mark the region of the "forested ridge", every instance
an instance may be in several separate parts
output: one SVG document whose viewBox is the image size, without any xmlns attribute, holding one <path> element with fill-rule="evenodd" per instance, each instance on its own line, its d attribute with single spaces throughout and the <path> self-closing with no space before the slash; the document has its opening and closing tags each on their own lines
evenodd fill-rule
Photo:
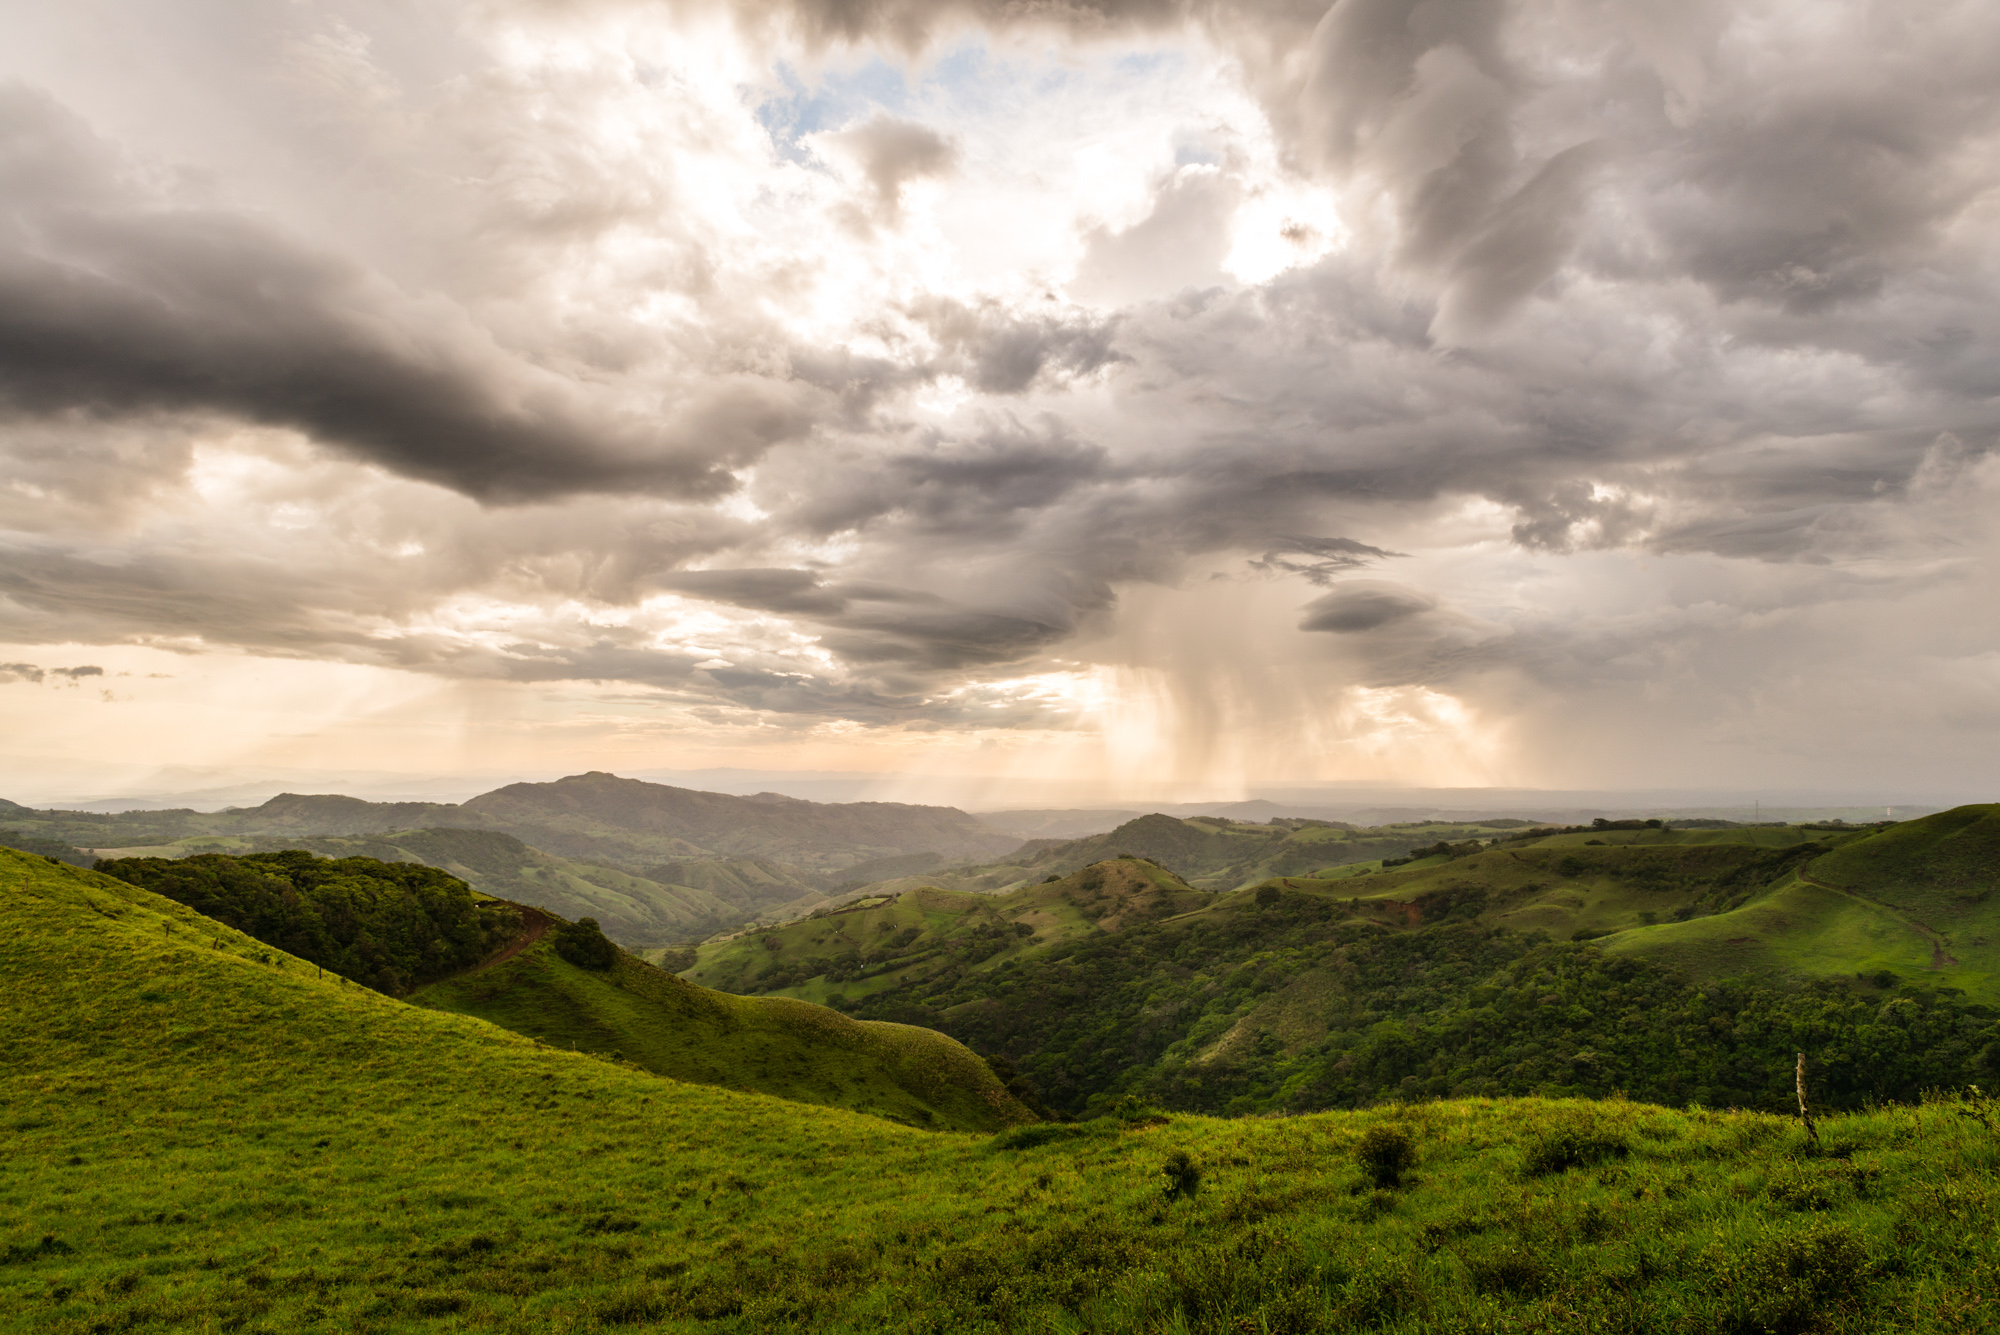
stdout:
<svg viewBox="0 0 2000 1335">
<path fill-rule="evenodd" d="M 356 857 L 329 859 L 298 850 L 237 856 L 200 855 L 182 859 L 134 858 L 99 861 L 96 870 L 181 903 L 263 942 L 389 995 L 400 995 L 419 984 L 476 964 L 519 932 L 519 914 L 509 904 L 477 901 L 465 882 L 424 864 Z"/>
<path fill-rule="evenodd" d="M 1013 1063 L 1058 1113 L 1084 1115 L 1127 1093 L 1177 1109 L 1238 1114 L 1363 1106 L 1380 1100 L 1489 1095 L 1624 1096 L 1669 1104 L 1781 1110 L 1792 1097 L 1794 1053 L 1812 1052 L 1815 1096 L 1828 1107 L 1851 1108 L 2000 1077 L 2000 1012 L 1945 988 L 1820 983 L 1791 987 L 1730 981 L 1695 986 L 1670 968 L 1576 943 L 1451 918 L 1413 931 L 1392 932 L 1348 919 L 1337 901 L 1282 893 L 1256 911 L 1211 914 L 1079 940 L 983 973 L 938 977 L 848 1003 L 854 1015 L 930 1026 Z"/>
</svg>

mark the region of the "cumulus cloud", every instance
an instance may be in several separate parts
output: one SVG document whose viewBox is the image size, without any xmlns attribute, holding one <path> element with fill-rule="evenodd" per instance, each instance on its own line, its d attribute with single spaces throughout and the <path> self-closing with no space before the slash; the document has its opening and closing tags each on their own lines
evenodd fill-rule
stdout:
<svg viewBox="0 0 2000 1335">
<path fill-rule="evenodd" d="M 1063 714 L 1046 681 L 1114 671 L 1201 710 L 1202 682 L 1239 678 L 1285 709 L 1400 736 L 1374 691 L 1455 692 L 1467 716 L 1533 719 L 1646 684 L 1663 719 L 1737 687 L 1778 704 L 1848 614 L 1859 640 L 1921 601 L 1956 628 L 1919 635 L 1954 699 L 1979 700 L 1993 631 L 1974 591 L 1995 555 L 1987 510 L 2000 390 L 1994 256 L 2000 29 L 1975 7 L 1474 3 L 1115 0 L 1059 6 L 816 2 L 673 11 L 610 1 L 465 8 L 450 31 L 338 4 L 339 23 L 292 10 L 243 35 L 191 1 L 172 57 L 228 72 L 151 89 L 141 116 L 107 73 L 55 59 L 64 18 L 11 19 L 14 81 L 0 95 L 0 629 L 22 644 L 153 642 L 364 662 L 484 681 L 620 681 L 691 707 L 925 727 L 1040 726 Z M 1339 222 L 1243 281 L 1230 260 L 1267 201 L 1312 196 Z M 764 100 L 782 85 L 796 104 L 780 134 Z M 1172 606 L 1210 657 L 1174 644 Z M 1457 715 L 1409 696 L 1427 728 Z M 1095 108 L 1051 125 L 1039 105 Z"/>
<path fill-rule="evenodd" d="M 633 489 L 709 497 L 734 488 L 731 468 L 753 461 L 770 443 L 804 431 L 808 418 L 801 395 L 748 377 L 721 376 L 692 401 L 647 415 L 620 409 L 586 387 L 513 354 L 450 304 L 413 298 L 343 256 L 313 247 L 260 220 L 232 212 L 162 203 L 121 177 L 115 152 L 48 95 L 17 83 L 0 90 L 0 187 L 8 201 L 7 225 L 0 229 L 0 401 L 16 415 L 113 417 L 196 411 L 298 429 L 325 444 L 408 476 L 444 483 L 484 499 L 507 501 L 574 492 Z"/>
<path fill-rule="evenodd" d="M 853 157 L 873 191 L 875 219 L 892 226 L 901 219 L 904 187 L 912 180 L 947 175 L 956 165 L 958 153 L 951 141 L 924 125 L 879 113 L 860 124 L 825 137 L 825 142 L 837 152 Z"/>
</svg>

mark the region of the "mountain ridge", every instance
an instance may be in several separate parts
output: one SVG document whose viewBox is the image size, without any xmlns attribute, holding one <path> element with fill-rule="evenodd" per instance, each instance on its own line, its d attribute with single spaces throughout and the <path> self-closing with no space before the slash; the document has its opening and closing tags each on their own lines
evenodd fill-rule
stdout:
<svg viewBox="0 0 2000 1335">
<path fill-rule="evenodd" d="M 999 856 L 1020 843 L 956 808 L 893 803 L 817 803 L 770 794 L 747 797 L 675 788 L 593 771 L 545 783 L 514 783 L 456 804 L 423 802 L 376 803 L 339 794 L 282 793 L 257 806 L 210 813 L 181 809 L 110 814 L 0 807 L 0 818 L 21 834 L 61 840 L 81 848 L 144 848 L 196 836 L 308 837 L 375 834 L 423 828 L 461 827 L 499 830 L 553 855 L 609 863 L 635 873 L 662 862 L 747 857 L 787 863 L 816 876 L 832 875 L 851 864 L 931 852 L 956 860 Z"/>
</svg>

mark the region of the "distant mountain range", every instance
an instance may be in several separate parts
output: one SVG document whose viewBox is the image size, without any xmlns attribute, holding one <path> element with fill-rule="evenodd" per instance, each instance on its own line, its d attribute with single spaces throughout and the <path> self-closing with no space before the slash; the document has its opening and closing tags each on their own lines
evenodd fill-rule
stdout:
<svg viewBox="0 0 2000 1335">
<path fill-rule="evenodd" d="M 993 857 L 1011 850 L 1020 842 L 955 808 L 872 802 L 823 805 L 768 793 L 746 797 L 694 791 L 593 772 L 546 783 L 515 783 L 460 804 L 421 802 L 376 803 L 338 795 L 281 794 L 258 806 L 208 813 L 185 810 L 96 813 L 25 808 L 10 802 L 0 804 L 0 824 L 21 833 L 92 849 L 152 847 L 199 836 L 276 837 L 343 836 L 457 827 L 500 831 L 559 857 L 583 858 L 636 871 L 669 861 L 745 858 L 776 860 L 815 874 L 832 874 L 855 864 L 928 852 L 959 861 Z"/>
<path fill-rule="evenodd" d="M 593 772 L 552 782 L 512 784 L 462 803 L 372 802 L 340 795 L 282 794 L 254 807 L 206 813 L 183 809 L 104 813 L 32 809 L 0 799 L 0 842 L 86 866 L 99 855 L 164 857 L 305 848 L 331 856 L 366 856 L 440 866 L 490 894 L 539 905 L 562 915 L 595 917 L 615 939 L 635 946 L 694 940 L 766 915 L 791 916 L 821 901 L 826 888 L 938 865 L 990 859 L 1016 849 L 1021 842 L 954 808 L 872 802 L 827 805 L 766 793 L 747 797 L 694 791 Z"/>
</svg>

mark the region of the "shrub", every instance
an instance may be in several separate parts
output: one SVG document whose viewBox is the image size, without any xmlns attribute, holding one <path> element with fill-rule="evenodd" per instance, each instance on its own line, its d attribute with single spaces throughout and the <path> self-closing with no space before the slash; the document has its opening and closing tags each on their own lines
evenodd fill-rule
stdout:
<svg viewBox="0 0 2000 1335">
<path fill-rule="evenodd" d="M 1020 1150 L 1029 1149 L 1057 1141 L 1071 1139 L 1091 1134 L 1085 1126 L 1075 1124 L 1053 1123 L 1038 1123 L 1013 1128 L 995 1135 L 990 1143 L 994 1149 Z"/>
<path fill-rule="evenodd" d="M 1402 1175 L 1417 1162 L 1415 1147 L 1407 1133 L 1400 1128 L 1377 1125 L 1364 1134 L 1355 1150 L 1356 1160 L 1379 1190 L 1401 1185 Z"/>
<path fill-rule="evenodd" d="M 1164 1164 L 1161 1171 L 1166 1180 L 1164 1195 L 1168 1202 L 1183 1198 L 1192 1199 L 1198 1192 L 1202 1174 L 1200 1168 L 1185 1151 L 1176 1151 Z"/>
<path fill-rule="evenodd" d="M 1164 1112 L 1134 1094 L 1125 1094 L 1112 1101 L 1106 1109 L 1104 1115 L 1113 1117 L 1129 1125 L 1140 1126 L 1165 1124 L 1171 1120 Z"/>
<path fill-rule="evenodd" d="M 1524 1166 L 1530 1176 L 1549 1175 L 1595 1164 L 1610 1158 L 1622 1158 L 1629 1153 L 1629 1144 L 1622 1136 L 1601 1130 L 1577 1119 L 1559 1123 L 1546 1129 L 1529 1143 Z"/>
<path fill-rule="evenodd" d="M 578 967 L 598 971 L 607 971 L 616 963 L 618 948 L 604 936 L 596 920 L 586 917 L 575 922 L 562 924 L 552 933 L 554 948 L 560 957 Z"/>
</svg>

